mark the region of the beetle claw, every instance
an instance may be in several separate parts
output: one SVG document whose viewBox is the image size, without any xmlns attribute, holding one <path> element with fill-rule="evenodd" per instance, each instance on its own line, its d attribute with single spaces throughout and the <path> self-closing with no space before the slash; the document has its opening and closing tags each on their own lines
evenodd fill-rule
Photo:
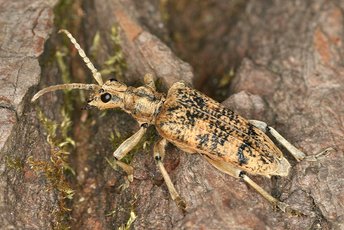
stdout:
<svg viewBox="0 0 344 230">
<path fill-rule="evenodd" d="M 275 205 L 275 207 L 279 209 L 285 213 L 289 214 L 287 215 L 296 216 L 306 216 L 305 214 L 300 211 L 296 210 L 292 208 L 287 204 L 283 202 L 277 202 Z"/>
<path fill-rule="evenodd" d="M 332 147 L 329 147 L 325 149 L 319 153 L 314 155 L 308 156 L 304 159 L 307 161 L 317 161 L 322 159 L 326 157 L 333 151 L 334 151 L 336 150 Z"/>
<path fill-rule="evenodd" d="M 181 197 L 177 197 L 175 200 L 176 203 L 179 209 L 180 208 L 184 214 L 186 211 L 186 203 Z"/>
</svg>

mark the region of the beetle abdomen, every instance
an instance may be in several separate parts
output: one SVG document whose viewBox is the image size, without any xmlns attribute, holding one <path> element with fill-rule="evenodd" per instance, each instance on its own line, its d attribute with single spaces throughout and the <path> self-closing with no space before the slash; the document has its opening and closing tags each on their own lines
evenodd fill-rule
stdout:
<svg viewBox="0 0 344 230">
<path fill-rule="evenodd" d="M 250 124 L 247 120 L 224 107 L 219 103 L 199 92 L 186 86 L 182 83 L 176 83 L 170 88 L 165 102 L 156 118 L 156 128 L 160 135 L 183 150 L 190 153 L 199 153 L 204 154 L 215 160 L 222 160 L 227 162 L 252 174 L 271 175 L 285 175 L 289 170 L 280 171 L 281 163 L 285 167 L 285 160 L 281 152 L 273 143 L 262 131 Z"/>
</svg>

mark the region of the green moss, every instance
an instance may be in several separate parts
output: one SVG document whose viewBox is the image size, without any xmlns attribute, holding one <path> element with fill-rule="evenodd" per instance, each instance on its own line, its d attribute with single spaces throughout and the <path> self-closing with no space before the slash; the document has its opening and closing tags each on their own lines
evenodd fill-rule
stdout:
<svg viewBox="0 0 344 230">
<path fill-rule="evenodd" d="M 219 80 L 217 87 L 220 88 L 226 87 L 227 88 L 231 82 L 235 75 L 235 71 L 232 67 L 232 69 L 223 75 Z"/>
<path fill-rule="evenodd" d="M 159 8 L 161 17 L 163 22 L 166 24 L 168 23 L 170 16 L 168 10 L 168 0 L 160 0 Z"/>
<path fill-rule="evenodd" d="M 56 6 L 54 10 L 55 19 L 54 20 L 55 25 L 59 26 L 57 27 L 60 28 L 70 28 L 70 25 L 75 15 L 73 12 L 73 4 L 76 2 L 73 0 L 60 0 Z"/>
<path fill-rule="evenodd" d="M 113 55 L 112 55 L 106 60 L 102 69 L 100 72 L 103 76 L 108 75 L 113 75 L 115 76 L 117 80 L 124 82 L 125 81 L 124 77 L 124 73 L 127 69 L 127 65 L 121 48 L 121 40 L 119 31 L 119 27 L 113 26 L 111 30 L 111 36 L 110 38 L 112 43 L 113 49 Z M 91 47 L 97 47 L 101 41 L 99 34 L 97 33 L 93 41 L 93 46 Z"/>
<path fill-rule="evenodd" d="M 228 88 L 233 79 L 235 75 L 235 71 L 234 68 L 232 68 L 226 73 L 225 73 L 213 82 L 213 87 L 217 89 L 213 95 L 211 96 L 213 97 L 218 101 L 222 101 L 226 99 L 228 96 Z"/>
<path fill-rule="evenodd" d="M 74 193 L 70 183 L 70 179 L 75 173 L 69 163 L 70 153 L 76 144 L 69 134 L 72 125 L 71 118 L 73 111 L 73 99 L 70 91 L 65 91 L 63 105 L 59 112 L 62 121 L 58 123 L 46 117 L 41 109 L 37 109 L 37 116 L 41 124 L 44 128 L 47 134 L 47 141 L 50 146 L 49 156 L 47 160 L 28 158 L 27 162 L 31 168 L 47 180 L 47 190 L 53 190 L 57 197 L 58 207 L 53 212 L 53 229 L 70 229 L 70 212 L 69 203 L 73 199 Z M 52 38 L 46 47 L 45 53 L 41 59 L 41 66 L 45 68 L 52 68 L 57 65 L 63 83 L 69 83 L 70 79 L 69 66 L 66 62 L 66 56 L 69 56 L 69 50 L 67 46 L 67 40 L 61 43 L 61 39 L 54 40 Z M 71 28 L 75 18 L 75 8 L 76 2 L 72 0 L 60 0 L 54 10 L 54 14 L 55 18 L 54 22 L 56 28 Z"/>
<path fill-rule="evenodd" d="M 91 46 L 89 50 L 90 50 L 90 56 L 94 59 L 96 60 L 97 56 L 98 53 L 101 48 L 101 37 L 99 32 L 98 30 L 93 38 L 93 40 Z"/>
<path fill-rule="evenodd" d="M 70 151 L 75 145 L 74 141 L 68 135 L 71 125 L 70 119 L 63 110 L 61 111 L 62 121 L 60 125 L 46 117 L 42 111 L 38 109 L 37 115 L 40 121 L 47 133 L 47 141 L 50 146 L 50 153 L 49 160 L 37 160 L 30 156 L 27 161 L 31 169 L 43 175 L 46 179 L 48 183 L 48 189 L 53 189 L 57 191 L 58 199 L 58 210 L 54 210 L 56 222 L 54 223 L 56 229 L 63 229 L 68 228 L 69 212 L 72 210 L 68 208 L 67 201 L 73 199 L 74 192 L 68 180 L 68 175 L 74 174 L 74 170 L 69 166 L 69 157 Z"/>
<path fill-rule="evenodd" d="M 47 134 L 47 141 L 50 145 L 49 160 L 38 160 L 31 157 L 27 161 L 31 168 L 45 177 L 48 183 L 48 189 L 52 189 L 57 192 L 58 200 L 58 209 L 54 211 L 55 215 L 54 229 L 68 229 L 70 221 L 70 209 L 68 205 L 73 198 L 74 192 L 68 180 L 75 173 L 69 163 L 69 158 L 71 150 L 75 147 L 75 142 L 69 134 L 72 124 L 71 120 L 76 102 L 75 100 L 80 100 L 80 97 L 72 97 L 77 93 L 84 98 L 84 91 L 72 91 L 64 90 L 63 104 L 60 113 L 62 120 L 60 125 L 56 122 L 47 118 L 42 111 L 38 109 L 37 115 Z M 105 61 L 103 69 L 100 74 L 107 75 L 114 75 L 119 81 L 124 81 L 124 73 L 127 67 L 121 47 L 121 43 L 119 30 L 116 26 L 111 29 L 111 40 L 113 48 L 113 54 Z M 71 83 L 71 75 L 69 65 L 66 58 L 71 57 L 69 47 L 71 42 L 62 35 L 63 43 L 59 38 L 55 43 L 53 48 L 57 51 L 49 53 L 50 61 L 47 65 L 46 60 L 41 66 L 51 66 L 56 64 L 59 70 L 63 83 Z M 75 18 L 75 2 L 71 0 L 61 0 L 55 8 L 55 22 L 56 28 L 72 31 L 78 19 Z M 98 32 L 94 37 L 91 49 L 95 53 L 99 50 L 102 41 Z M 115 145 L 119 146 L 125 139 L 119 138 L 117 135 L 112 138 Z M 125 226 L 130 226 L 136 217 L 132 214 Z M 16 167 L 20 166 L 17 161 L 9 161 L 9 165 Z M 125 161 L 130 163 L 133 156 L 129 154 Z M 103 111 L 100 116 L 105 116 L 106 111 Z"/>
<path fill-rule="evenodd" d="M 21 171 L 24 167 L 24 163 L 19 157 L 11 158 L 9 156 L 5 156 L 5 158 L 6 166 L 11 169 Z"/>
<path fill-rule="evenodd" d="M 119 230 L 130 230 L 131 228 L 131 226 L 137 217 L 135 213 L 133 207 L 130 212 L 130 214 L 128 220 L 126 224 L 122 224 L 118 229 Z"/>
<path fill-rule="evenodd" d="M 130 210 L 128 219 L 126 223 L 121 224 L 121 226 L 117 229 L 120 230 L 130 230 L 131 228 L 131 226 L 135 220 L 136 220 L 137 216 L 135 212 L 135 204 L 137 200 L 137 195 L 135 194 L 133 199 L 129 202 Z M 115 215 L 117 212 L 117 210 L 116 209 L 105 215 L 108 216 L 115 216 Z"/>
<path fill-rule="evenodd" d="M 60 49 L 56 51 L 55 55 L 55 59 L 57 63 L 58 67 L 60 71 L 63 82 L 64 83 L 70 83 L 70 75 L 68 66 L 65 62 L 64 57 L 66 56 L 66 52 L 62 52 L 63 49 Z"/>
<path fill-rule="evenodd" d="M 37 115 L 41 124 L 44 128 L 47 134 L 47 141 L 50 146 L 49 156 L 47 160 L 28 158 L 27 162 L 31 168 L 47 180 L 47 190 L 53 190 L 57 197 L 58 207 L 53 211 L 54 215 L 53 224 L 54 229 L 70 229 L 70 209 L 69 205 L 74 196 L 74 191 L 69 180 L 76 174 L 70 164 L 70 153 L 75 146 L 75 142 L 69 134 L 72 126 L 71 118 L 74 112 L 75 100 L 81 97 L 72 97 L 76 92 L 69 91 L 65 90 L 62 107 L 58 112 L 61 119 L 59 123 L 47 118 L 43 112 L 38 108 Z M 41 59 L 41 66 L 45 68 L 52 68 L 57 65 L 63 83 L 71 83 L 71 75 L 69 65 L 67 62 L 71 52 L 69 48 L 71 42 L 64 36 L 58 35 L 59 39 L 50 39 L 51 42 L 47 44 L 45 53 Z M 54 23 L 56 28 L 61 29 L 67 29 L 71 31 L 76 28 L 77 23 L 80 22 L 79 17 L 75 12 L 79 6 L 80 2 L 71 0 L 60 0 L 54 10 Z M 9 160 L 8 163 L 12 167 L 20 167 L 20 162 Z"/>
</svg>

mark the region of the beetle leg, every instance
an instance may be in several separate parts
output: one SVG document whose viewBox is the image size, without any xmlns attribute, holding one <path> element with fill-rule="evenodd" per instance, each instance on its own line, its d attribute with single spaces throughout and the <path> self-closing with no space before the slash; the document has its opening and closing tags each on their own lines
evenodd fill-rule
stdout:
<svg viewBox="0 0 344 230">
<path fill-rule="evenodd" d="M 180 196 L 176 190 L 162 162 L 165 154 L 165 148 L 167 144 L 167 143 L 166 139 L 162 139 L 156 143 L 154 147 L 154 158 L 159 169 L 163 177 L 166 184 L 171 197 L 176 203 L 178 207 L 185 211 L 186 207 L 186 205 L 184 201 Z"/>
<path fill-rule="evenodd" d="M 266 133 L 267 132 L 269 132 L 277 141 L 279 143 L 287 149 L 293 156 L 297 161 L 300 161 L 306 158 L 306 155 L 289 142 L 272 127 L 269 126 L 264 122 L 256 120 L 249 120 L 250 123 L 259 129 Z"/>
<path fill-rule="evenodd" d="M 241 170 L 226 162 L 222 161 L 217 161 L 210 158 L 206 155 L 204 155 L 206 160 L 216 168 L 222 172 L 223 172 L 231 176 L 236 178 L 240 178 L 240 176 Z"/>
<path fill-rule="evenodd" d="M 240 175 L 241 178 L 253 188 L 266 199 L 270 202 L 273 206 L 278 208 L 284 212 L 289 214 L 298 216 L 302 216 L 304 215 L 302 212 L 292 209 L 289 205 L 285 203 L 280 201 L 273 197 L 261 187 L 253 181 L 246 174 L 242 172 Z"/>
<path fill-rule="evenodd" d="M 144 83 L 149 86 L 153 89 L 156 90 L 156 85 L 155 87 L 154 79 L 152 74 L 145 74 L 144 79 Z"/>
<path fill-rule="evenodd" d="M 133 181 L 133 170 L 132 166 L 120 161 L 120 160 L 136 146 L 146 132 L 148 126 L 149 125 L 145 123 L 143 124 L 142 124 L 140 129 L 133 135 L 127 139 L 117 148 L 113 154 L 113 155 L 115 159 L 115 163 L 125 171 L 128 175 L 128 177 L 129 181 Z"/>
<path fill-rule="evenodd" d="M 305 159 L 305 160 L 310 161 L 317 161 L 329 155 L 331 151 L 335 151 L 336 150 L 332 147 L 329 147 L 325 149 L 321 151 L 321 152 L 314 155 L 307 156 Z"/>
<path fill-rule="evenodd" d="M 294 146 L 289 142 L 273 128 L 269 126 L 264 122 L 256 120 L 249 120 L 250 123 L 264 132 L 268 132 L 273 136 L 275 137 L 277 141 L 287 149 L 294 157 L 297 161 L 305 160 L 310 161 L 316 161 L 322 158 L 327 156 L 330 152 L 334 150 L 331 146 L 323 150 L 319 153 L 314 155 L 307 156 L 301 151 Z"/>
<path fill-rule="evenodd" d="M 228 163 L 221 161 L 217 161 L 210 158 L 205 155 L 206 160 L 216 168 L 221 171 L 227 174 L 236 178 L 241 178 L 255 190 L 261 195 L 275 207 L 277 207 L 284 212 L 294 215 L 304 215 L 300 212 L 293 209 L 289 207 L 289 205 L 285 203 L 280 201 L 273 197 L 261 187 L 249 178 L 243 171 Z"/>
</svg>

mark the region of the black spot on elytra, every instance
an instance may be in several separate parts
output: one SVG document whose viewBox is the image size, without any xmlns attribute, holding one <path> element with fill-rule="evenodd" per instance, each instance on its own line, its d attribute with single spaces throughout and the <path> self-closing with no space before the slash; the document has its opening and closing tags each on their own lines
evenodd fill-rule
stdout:
<svg viewBox="0 0 344 230">
<path fill-rule="evenodd" d="M 165 126 L 165 122 L 160 122 L 156 124 L 161 128 L 164 126 Z"/>
<path fill-rule="evenodd" d="M 195 113 L 191 113 L 190 110 L 187 110 L 185 114 L 186 114 L 187 120 L 188 121 L 187 125 L 193 126 L 195 125 L 195 121 L 197 117 L 196 115 L 195 117 Z"/>
<path fill-rule="evenodd" d="M 213 134 L 212 133 L 211 140 L 211 150 L 216 150 L 217 149 L 218 141 L 219 139 L 217 135 Z"/>
<path fill-rule="evenodd" d="M 207 146 L 207 144 L 209 140 L 209 134 L 199 134 L 201 135 L 196 135 L 196 141 L 198 142 L 197 147 L 200 148 L 206 146 Z"/>
<path fill-rule="evenodd" d="M 180 109 L 181 109 L 181 106 L 179 105 L 174 105 L 176 106 L 172 106 L 167 109 L 168 112 L 175 112 Z"/>
<path fill-rule="evenodd" d="M 206 104 L 203 98 L 199 96 L 196 96 L 194 99 L 195 102 L 197 106 L 203 108 Z"/>
<path fill-rule="evenodd" d="M 184 129 L 192 129 L 203 134 L 197 136 L 198 143 L 198 147 L 208 148 L 215 153 L 219 146 L 223 146 L 226 141 L 231 142 L 235 140 L 243 142 L 237 151 L 237 159 L 240 164 L 245 164 L 249 161 L 250 157 L 259 157 L 260 153 L 265 157 L 261 161 L 269 163 L 271 160 L 269 155 L 270 147 L 264 143 L 264 137 L 261 137 L 253 125 L 249 124 L 233 111 L 220 105 L 209 108 L 210 99 L 198 92 L 186 87 L 177 90 L 176 101 L 173 106 L 178 106 L 181 108 L 168 108 L 169 115 L 171 115 L 184 133 Z M 205 121 L 204 124 L 208 124 L 207 129 L 202 131 L 195 126 L 199 121 Z M 208 132 L 208 136 L 204 136 L 204 131 Z M 178 109 L 178 116 L 176 112 L 174 109 Z M 178 132 L 175 129 L 174 132 Z"/>
<path fill-rule="evenodd" d="M 254 127 L 251 123 L 250 125 L 249 123 L 248 128 L 247 134 L 252 137 L 258 136 L 257 135 L 257 134 L 255 130 L 254 131 Z"/>
<path fill-rule="evenodd" d="M 237 152 L 238 160 L 240 165 L 245 164 L 247 164 L 248 159 L 244 156 L 244 151 L 247 147 L 249 150 L 249 146 L 245 143 L 242 143 L 239 147 Z"/>
</svg>

